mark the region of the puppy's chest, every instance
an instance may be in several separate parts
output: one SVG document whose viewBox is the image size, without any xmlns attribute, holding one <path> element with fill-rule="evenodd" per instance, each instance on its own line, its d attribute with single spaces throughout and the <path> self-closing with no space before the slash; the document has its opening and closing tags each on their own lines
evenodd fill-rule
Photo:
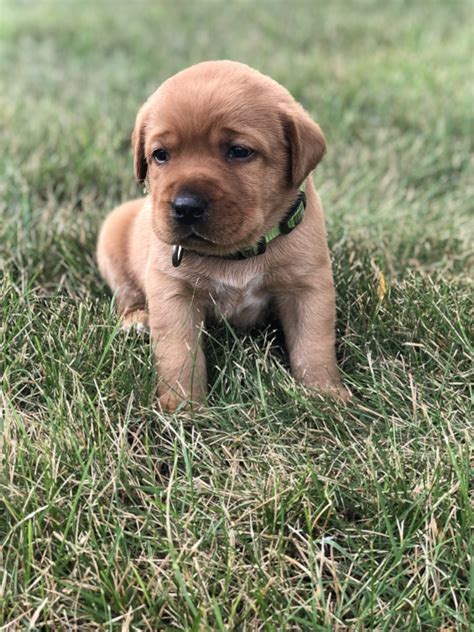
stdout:
<svg viewBox="0 0 474 632">
<path fill-rule="evenodd" d="M 268 307 L 270 295 L 265 286 L 262 273 L 256 275 L 239 283 L 234 280 L 230 281 L 225 279 L 213 280 L 209 291 L 210 301 L 210 315 L 219 318 L 224 318 L 233 324 L 240 326 L 250 326 L 262 319 Z"/>
</svg>

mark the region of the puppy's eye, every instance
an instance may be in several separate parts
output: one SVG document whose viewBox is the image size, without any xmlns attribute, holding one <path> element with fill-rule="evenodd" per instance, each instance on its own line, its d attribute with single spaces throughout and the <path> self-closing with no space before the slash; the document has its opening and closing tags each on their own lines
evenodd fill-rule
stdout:
<svg viewBox="0 0 474 632">
<path fill-rule="evenodd" d="M 163 149 L 159 148 L 154 151 L 153 152 L 152 156 L 156 163 L 161 164 L 166 163 L 169 159 L 169 154 Z"/>
<path fill-rule="evenodd" d="M 231 146 L 227 153 L 227 158 L 234 160 L 234 159 L 239 160 L 247 159 L 254 154 L 254 150 L 243 146 L 234 145 L 236 146 Z"/>
</svg>

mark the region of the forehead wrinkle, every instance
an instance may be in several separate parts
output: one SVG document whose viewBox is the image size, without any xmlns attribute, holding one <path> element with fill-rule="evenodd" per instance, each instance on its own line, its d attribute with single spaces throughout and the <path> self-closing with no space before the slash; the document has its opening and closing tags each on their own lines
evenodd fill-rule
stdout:
<svg viewBox="0 0 474 632">
<path fill-rule="evenodd" d="M 222 134 L 226 136 L 229 141 L 247 141 L 255 148 L 260 148 L 265 150 L 269 150 L 268 138 L 262 134 L 258 134 L 258 130 L 254 128 L 244 125 L 231 127 L 224 126 L 221 129 Z"/>
<path fill-rule="evenodd" d="M 262 130 L 246 125 L 234 125 L 230 126 L 218 119 L 204 122 L 198 117 L 192 117 L 184 123 L 177 120 L 173 130 L 165 133 L 157 132 L 150 137 L 150 144 L 159 141 L 169 145 L 183 145 L 187 146 L 218 145 L 225 143 L 238 143 L 247 144 L 252 148 L 264 152 L 269 152 L 274 134 L 262 133 Z"/>
<path fill-rule="evenodd" d="M 162 142 L 165 144 L 172 144 L 176 143 L 177 137 L 176 139 L 176 134 L 172 131 L 167 129 L 163 130 L 158 129 L 154 129 L 152 134 L 149 139 L 149 141 L 152 145 L 158 141 Z"/>
<path fill-rule="evenodd" d="M 254 148 L 263 151 L 270 151 L 271 143 L 277 141 L 278 136 L 276 129 L 278 125 L 277 120 L 272 126 L 270 109 L 249 107 L 248 103 L 234 107 L 226 108 L 226 104 L 199 104 L 195 102 L 184 103 L 182 98 L 171 108 L 165 104 L 156 110 L 156 119 L 161 121 L 161 129 L 154 131 L 152 139 L 158 138 L 167 142 L 178 144 L 209 143 L 216 143 L 237 141 L 249 143 Z"/>
</svg>

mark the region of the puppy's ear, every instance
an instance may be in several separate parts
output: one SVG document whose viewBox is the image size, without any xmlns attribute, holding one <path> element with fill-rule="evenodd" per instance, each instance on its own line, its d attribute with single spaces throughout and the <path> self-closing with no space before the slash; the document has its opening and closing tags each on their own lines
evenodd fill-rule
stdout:
<svg viewBox="0 0 474 632">
<path fill-rule="evenodd" d="M 139 183 L 143 183 L 146 178 L 148 167 L 148 165 L 145 154 L 145 130 L 147 114 L 148 110 L 146 102 L 139 111 L 136 118 L 135 127 L 132 136 L 132 147 L 134 154 L 134 169 L 135 177 Z"/>
<path fill-rule="evenodd" d="M 289 147 L 290 161 L 290 180 L 293 185 L 299 186 L 320 161 L 325 153 L 326 147 L 325 139 L 319 126 L 314 122 L 303 108 L 298 103 L 289 111 L 285 111 L 283 118 L 283 122 L 286 139 Z"/>
</svg>

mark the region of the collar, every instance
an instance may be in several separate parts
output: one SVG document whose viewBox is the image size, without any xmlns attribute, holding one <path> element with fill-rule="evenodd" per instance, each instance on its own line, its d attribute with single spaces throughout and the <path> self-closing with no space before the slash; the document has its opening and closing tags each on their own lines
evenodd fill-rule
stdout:
<svg viewBox="0 0 474 632">
<path fill-rule="evenodd" d="M 300 190 L 295 201 L 281 222 L 262 237 L 256 246 L 244 248 L 232 254 L 223 256 L 215 255 L 204 255 L 191 250 L 184 250 L 183 246 L 174 245 L 172 251 L 172 263 L 174 267 L 179 267 L 185 252 L 189 252 L 200 256 L 204 256 L 220 258 L 226 260 L 242 260 L 263 254 L 266 250 L 268 244 L 279 236 L 288 234 L 302 221 L 306 205 L 306 195 L 304 190 Z"/>
</svg>

